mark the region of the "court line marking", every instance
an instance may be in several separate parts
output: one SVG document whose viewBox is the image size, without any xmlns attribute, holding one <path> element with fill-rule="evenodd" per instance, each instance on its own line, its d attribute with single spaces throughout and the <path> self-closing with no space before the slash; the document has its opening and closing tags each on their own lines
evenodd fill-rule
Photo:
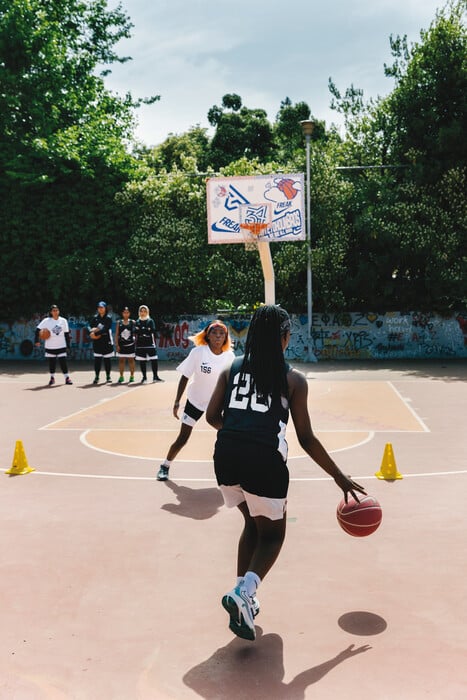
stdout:
<svg viewBox="0 0 467 700">
<path fill-rule="evenodd" d="M 109 450 L 90 444 L 87 440 L 87 434 L 95 431 L 91 428 L 82 432 L 79 438 L 80 442 L 87 448 L 99 452 L 112 456 L 122 457 L 128 459 L 135 459 L 157 461 L 164 459 L 164 457 L 156 456 L 147 457 L 145 456 L 117 452 L 113 450 Z M 332 450 L 328 450 L 329 454 L 350 450 L 368 443 L 373 439 L 375 435 L 374 431 L 329 431 L 315 431 L 318 433 L 330 432 L 328 433 L 339 432 L 345 433 L 352 432 L 366 432 L 369 434 L 358 443 L 353 444 Z M 306 457 L 306 453 L 288 457 L 288 462 Z M 206 459 L 183 460 L 190 463 L 205 463 Z M 210 429 L 196 432 L 212 432 Z M 112 431 L 121 432 L 115 429 L 111 429 Z M 143 429 L 140 432 L 149 432 Z M 162 430 L 161 432 L 167 432 Z"/>
<path fill-rule="evenodd" d="M 81 414 L 90 410 L 104 403 L 109 402 L 117 398 L 122 395 L 120 393 L 119 395 L 106 398 L 102 398 L 95 403 L 88 407 L 83 408 L 71 413 L 56 419 L 53 421 L 45 425 L 38 428 L 39 431 L 50 429 L 50 426 Z M 60 428 L 59 430 L 77 430 L 74 428 Z M 79 430 L 83 430 L 80 427 Z"/>
<path fill-rule="evenodd" d="M 120 432 L 164 433 L 177 432 L 179 428 L 164 428 L 160 429 L 154 428 L 89 428 L 84 430 L 80 428 L 57 428 L 56 431 L 64 431 L 81 432 L 79 440 L 86 448 L 112 456 L 128 459 L 159 461 L 162 457 L 153 456 L 149 457 L 117 452 L 98 447 L 88 442 L 87 435 L 92 432 Z M 367 436 L 357 443 L 332 450 L 329 450 L 330 454 L 338 453 L 359 447 L 368 443 L 374 439 L 376 433 L 417 433 L 417 430 L 385 430 L 377 431 L 349 430 L 322 430 L 316 429 L 316 433 L 335 433 L 366 432 Z M 46 430 L 51 429 L 53 425 L 86 412 L 93 408 L 114 400 L 127 393 L 123 391 L 116 395 L 100 398 L 95 404 L 78 410 L 64 417 L 55 420 L 39 428 L 38 430 Z M 402 403 L 406 406 L 415 419 L 421 426 L 424 432 L 431 432 L 407 401 L 394 386 L 391 381 L 381 382 L 388 384 Z M 306 458 L 306 454 L 288 457 L 288 461 Z M 212 433 L 212 428 L 197 429 L 201 433 Z M 203 463 L 207 460 L 189 460 L 190 463 Z M 131 479 L 135 477 L 115 477 Z M 151 480 L 152 476 L 147 478 Z"/>
<path fill-rule="evenodd" d="M 72 432 L 114 432 L 118 433 L 127 432 L 157 433 L 178 432 L 180 428 L 127 428 L 107 427 L 109 428 L 94 427 L 84 429 L 80 427 L 52 429 L 56 432 L 65 431 Z M 313 433 L 363 433 L 382 434 L 389 433 L 418 434 L 422 431 L 416 430 L 392 429 L 382 430 L 373 430 L 353 428 L 343 429 L 321 429 L 313 426 Z M 215 429 L 205 429 L 196 427 L 196 433 L 210 433 Z M 36 430 L 43 430 L 46 428 L 39 428 Z"/>
<path fill-rule="evenodd" d="M 85 474 L 54 472 L 47 472 L 36 470 L 31 475 L 53 476 L 79 478 L 114 480 L 149 481 L 157 481 L 156 475 L 152 477 L 136 476 L 114 475 L 105 475 Z M 467 474 L 467 470 L 426 473 L 404 474 L 402 478 L 435 477 Z M 332 477 L 299 477 L 295 478 L 291 477 L 289 482 L 304 482 L 327 481 L 333 481 Z M 177 482 L 212 482 L 217 483 L 215 477 L 210 478 L 177 478 Z M 352 476 L 354 480 L 366 480 L 378 478 L 374 475 Z M 5 472 L 8 470 L 2 468 L 0 471 Z"/>
<path fill-rule="evenodd" d="M 425 432 L 431 432 L 430 430 L 424 422 L 418 415 L 412 407 L 407 399 L 406 400 L 390 380 L 386 383 L 391 387 L 398 397 L 406 407 L 413 416 L 419 423 Z"/>
</svg>

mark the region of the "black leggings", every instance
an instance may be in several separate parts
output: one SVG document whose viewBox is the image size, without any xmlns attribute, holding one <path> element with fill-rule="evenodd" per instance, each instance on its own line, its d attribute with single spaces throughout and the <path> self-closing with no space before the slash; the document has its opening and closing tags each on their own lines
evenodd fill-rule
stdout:
<svg viewBox="0 0 467 700">
<path fill-rule="evenodd" d="M 110 375 L 111 371 L 111 358 L 109 357 L 105 357 L 99 356 L 94 358 L 94 363 L 95 375 L 99 375 L 101 369 L 102 363 L 102 359 L 104 360 L 104 366 L 106 374 L 106 375 Z"/>
<path fill-rule="evenodd" d="M 60 366 L 63 374 L 68 374 L 67 362 L 67 358 L 65 356 L 56 358 L 55 356 L 48 358 L 49 362 L 49 370 L 51 375 L 55 374 L 56 366 L 56 362 L 58 358 Z"/>
<path fill-rule="evenodd" d="M 158 375 L 158 360 L 156 359 L 152 359 L 151 361 L 150 359 L 153 375 L 155 379 Z M 147 374 L 146 365 L 147 367 L 147 362 L 145 359 L 144 361 L 140 361 L 140 368 L 144 379 L 146 379 Z"/>
</svg>

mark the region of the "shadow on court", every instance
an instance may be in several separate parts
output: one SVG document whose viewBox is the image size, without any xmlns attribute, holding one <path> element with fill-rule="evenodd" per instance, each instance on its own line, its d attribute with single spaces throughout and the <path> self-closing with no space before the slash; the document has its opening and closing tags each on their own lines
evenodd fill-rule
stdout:
<svg viewBox="0 0 467 700">
<path fill-rule="evenodd" d="M 356 647 L 353 643 L 328 660 L 313 666 L 298 674 L 289 682 L 284 682 L 285 673 L 284 660 L 284 643 L 282 637 L 275 633 L 263 634 L 262 627 L 257 627 L 256 643 L 246 646 L 244 641 L 236 639 L 216 651 L 210 658 L 188 671 L 183 677 L 183 682 L 205 700 L 253 700 L 304 700 L 306 688 L 318 682 L 340 664 L 371 649 L 369 645 Z"/>
<path fill-rule="evenodd" d="M 215 488 L 195 489 L 179 485 L 171 480 L 164 482 L 164 486 L 172 491 L 176 497 L 179 503 L 167 503 L 162 505 L 161 509 L 178 516 L 189 518 L 196 520 L 205 520 L 215 516 L 223 505 L 223 499 L 219 489 Z"/>
</svg>

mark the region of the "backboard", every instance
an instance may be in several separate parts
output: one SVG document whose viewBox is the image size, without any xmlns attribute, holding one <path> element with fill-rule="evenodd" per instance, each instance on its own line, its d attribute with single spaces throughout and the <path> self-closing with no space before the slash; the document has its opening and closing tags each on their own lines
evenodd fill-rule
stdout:
<svg viewBox="0 0 467 700">
<path fill-rule="evenodd" d="M 304 178 L 303 173 L 249 176 L 215 177 L 207 180 L 208 243 L 212 244 L 245 243 L 251 239 L 251 233 L 242 225 L 246 222 L 257 222 L 261 231 L 258 235 L 258 241 L 271 242 L 306 240 L 306 230 L 304 210 Z M 259 226 L 266 222 L 267 226 Z"/>
</svg>

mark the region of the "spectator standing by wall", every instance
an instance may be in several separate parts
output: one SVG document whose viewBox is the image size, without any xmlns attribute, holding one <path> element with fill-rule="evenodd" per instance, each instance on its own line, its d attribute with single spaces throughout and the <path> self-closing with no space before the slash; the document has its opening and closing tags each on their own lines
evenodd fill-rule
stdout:
<svg viewBox="0 0 467 700">
<path fill-rule="evenodd" d="M 98 385 L 103 359 L 106 375 L 106 382 L 111 384 L 111 359 L 114 353 L 111 316 L 107 312 L 107 304 L 103 301 L 99 301 L 96 312 L 88 324 L 88 329 L 93 347 L 95 377 L 92 383 Z"/>
<path fill-rule="evenodd" d="M 149 314 L 149 309 L 147 305 L 140 305 L 138 312 L 138 318 L 135 323 L 135 359 L 139 361 L 142 374 L 141 383 L 146 383 L 147 379 L 147 363 L 150 362 L 153 374 L 153 382 L 163 381 L 158 374 L 158 360 L 156 344 L 156 330 L 154 321 Z"/>
<path fill-rule="evenodd" d="M 118 383 L 124 383 L 124 376 L 125 362 L 127 359 L 130 372 L 129 384 L 134 382 L 135 360 L 135 320 L 130 318 L 130 310 L 126 305 L 121 312 L 122 318 L 117 322 L 116 329 L 115 343 L 119 366 L 119 375 Z"/>
</svg>

